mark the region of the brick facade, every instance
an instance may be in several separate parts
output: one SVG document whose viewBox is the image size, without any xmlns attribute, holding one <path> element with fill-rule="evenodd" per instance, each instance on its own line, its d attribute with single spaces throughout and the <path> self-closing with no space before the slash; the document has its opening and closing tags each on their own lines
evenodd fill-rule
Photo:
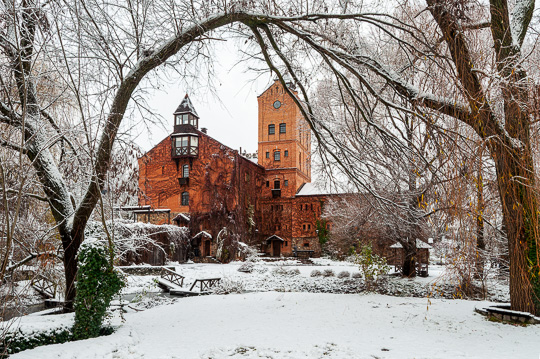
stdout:
<svg viewBox="0 0 540 359">
<path fill-rule="evenodd" d="M 311 182 L 311 132 L 299 109 L 277 80 L 259 97 L 258 164 L 242 156 L 236 151 L 220 143 L 199 129 L 199 119 L 187 95 L 174 114 L 174 132 L 139 159 L 139 206 L 148 206 L 152 209 L 170 209 L 170 218 L 177 218 L 176 224 L 189 226 L 195 248 L 195 254 L 199 256 L 214 256 L 216 249 L 216 237 L 223 228 L 227 228 L 232 236 L 240 241 L 254 245 L 270 255 L 293 255 L 295 249 L 313 251 L 314 256 L 320 254 L 316 225 L 327 197 L 323 195 L 301 195 L 301 187 Z M 141 214 L 138 219 L 160 224 L 168 221 L 168 214 L 159 213 L 155 215 Z M 190 219 L 180 218 L 178 214 L 185 214 Z M 199 235 L 203 231 L 210 236 Z"/>
</svg>

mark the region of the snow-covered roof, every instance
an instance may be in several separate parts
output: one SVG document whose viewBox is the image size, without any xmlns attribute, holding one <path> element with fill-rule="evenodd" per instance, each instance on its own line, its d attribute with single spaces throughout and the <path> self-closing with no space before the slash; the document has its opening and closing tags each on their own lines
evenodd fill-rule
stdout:
<svg viewBox="0 0 540 359">
<path fill-rule="evenodd" d="M 284 242 L 284 241 L 285 240 L 280 237 L 276 235 L 273 235 L 269 237 L 266 240 L 267 242 L 275 240 L 279 241 Z"/>
<path fill-rule="evenodd" d="M 188 222 L 190 221 L 190 217 L 189 214 L 181 213 L 180 213 L 172 220 L 177 221 L 183 220 Z"/>
<path fill-rule="evenodd" d="M 204 236 L 210 238 L 212 238 L 212 234 L 211 236 L 208 232 L 204 231 L 202 231 L 198 233 L 192 238 L 196 238 L 200 236 Z"/>
<path fill-rule="evenodd" d="M 325 189 L 323 185 L 319 183 L 304 183 L 299 189 L 296 194 L 296 196 L 305 196 L 320 195 L 345 194 L 342 192 Z"/>
<path fill-rule="evenodd" d="M 416 239 L 416 248 L 421 249 L 430 249 L 433 247 L 431 246 L 425 242 L 420 240 L 421 239 Z M 392 245 L 391 244 L 390 248 L 403 248 L 402 244 L 400 243 L 396 243 Z"/>
<path fill-rule="evenodd" d="M 178 133 L 174 133 L 169 136 L 174 137 L 176 137 L 188 135 L 192 136 L 196 136 L 199 137 L 199 134 L 195 133 L 179 132 Z"/>
<path fill-rule="evenodd" d="M 191 113 L 194 115 L 199 118 L 199 117 L 187 93 L 184 98 L 174 113 L 174 114 L 187 113 Z"/>
</svg>

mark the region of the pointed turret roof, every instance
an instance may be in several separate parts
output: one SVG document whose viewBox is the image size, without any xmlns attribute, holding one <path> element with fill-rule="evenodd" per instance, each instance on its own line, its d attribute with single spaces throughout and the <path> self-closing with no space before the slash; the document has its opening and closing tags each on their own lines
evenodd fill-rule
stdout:
<svg viewBox="0 0 540 359">
<path fill-rule="evenodd" d="M 187 113 L 191 113 L 197 117 L 198 119 L 199 117 L 187 93 L 184 98 L 174 113 L 174 114 Z"/>
</svg>

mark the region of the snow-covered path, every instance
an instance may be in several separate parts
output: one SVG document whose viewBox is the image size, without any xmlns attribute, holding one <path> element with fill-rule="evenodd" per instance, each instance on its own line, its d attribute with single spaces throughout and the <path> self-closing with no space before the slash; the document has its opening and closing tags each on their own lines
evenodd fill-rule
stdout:
<svg viewBox="0 0 540 359">
<path fill-rule="evenodd" d="M 126 314 L 126 321 L 119 330 L 110 336 L 83 341 L 42 347 L 13 355 L 12 359 L 33 358 L 146 358 L 151 359 L 176 358 L 407 358 L 538 358 L 540 353 L 540 326 L 523 327 L 489 322 L 472 310 L 483 302 L 456 300 L 432 300 L 428 310 L 428 299 L 391 297 L 375 294 L 361 295 L 265 292 L 236 295 L 183 298 L 174 304 L 161 306 L 141 312 Z"/>
</svg>

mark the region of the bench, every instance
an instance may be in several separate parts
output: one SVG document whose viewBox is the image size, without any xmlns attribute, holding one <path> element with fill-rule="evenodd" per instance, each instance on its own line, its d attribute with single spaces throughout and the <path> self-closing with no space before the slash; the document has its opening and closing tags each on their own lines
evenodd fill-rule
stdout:
<svg viewBox="0 0 540 359">
<path fill-rule="evenodd" d="M 417 276 L 424 277 L 428 277 L 428 264 L 424 263 L 416 263 L 416 270 Z"/>
<path fill-rule="evenodd" d="M 312 250 L 296 250 L 295 248 L 294 253 L 294 257 L 299 258 L 306 258 L 304 259 L 311 258 L 313 255 L 314 251 Z"/>
</svg>

